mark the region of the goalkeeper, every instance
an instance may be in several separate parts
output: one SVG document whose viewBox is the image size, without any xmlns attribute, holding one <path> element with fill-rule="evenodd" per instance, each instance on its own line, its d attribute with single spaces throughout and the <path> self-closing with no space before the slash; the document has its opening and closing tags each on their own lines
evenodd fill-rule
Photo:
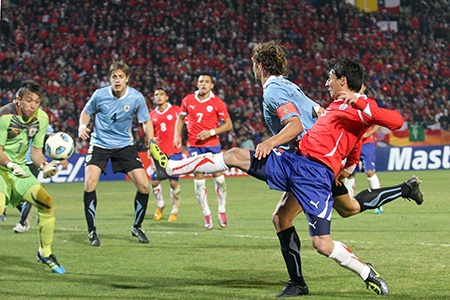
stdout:
<svg viewBox="0 0 450 300">
<path fill-rule="evenodd" d="M 40 86 L 32 80 L 25 80 L 17 92 L 15 101 L 0 108 L 0 215 L 4 210 L 7 203 L 16 206 L 25 201 L 35 206 L 38 212 L 38 223 L 39 249 L 37 255 L 38 261 L 48 265 L 53 273 L 62 274 L 66 272 L 52 253 L 51 246 L 53 240 L 55 219 L 54 214 L 53 200 L 42 185 L 32 174 L 26 163 L 25 155 L 28 144 L 31 140 L 32 146 L 30 155 L 34 164 L 42 170 L 45 178 L 53 177 L 58 171 L 57 166 L 59 162 L 55 161 L 48 163 L 42 151 L 44 139 L 48 125 L 48 115 L 39 107 L 41 103 L 41 95 Z"/>
</svg>

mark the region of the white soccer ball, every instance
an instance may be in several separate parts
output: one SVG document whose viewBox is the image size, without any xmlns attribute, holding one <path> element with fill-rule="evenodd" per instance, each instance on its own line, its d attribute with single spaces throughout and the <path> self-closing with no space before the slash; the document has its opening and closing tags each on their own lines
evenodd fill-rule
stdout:
<svg viewBox="0 0 450 300">
<path fill-rule="evenodd" d="M 47 155 L 51 158 L 55 160 L 60 160 L 60 161 L 68 159 L 75 151 L 75 145 L 74 141 L 72 137 L 66 133 L 62 132 L 58 132 L 50 135 L 46 141 L 44 149 Z"/>
</svg>

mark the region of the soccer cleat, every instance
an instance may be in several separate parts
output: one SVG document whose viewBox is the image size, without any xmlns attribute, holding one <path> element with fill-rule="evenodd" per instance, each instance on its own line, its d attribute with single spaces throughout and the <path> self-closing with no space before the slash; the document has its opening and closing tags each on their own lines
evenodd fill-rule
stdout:
<svg viewBox="0 0 450 300">
<path fill-rule="evenodd" d="M 283 289 L 280 293 L 275 296 L 279 298 L 286 297 L 294 297 L 304 295 L 308 295 L 309 293 L 308 287 L 307 285 L 303 286 L 301 286 L 297 284 L 290 279 L 286 286 Z"/>
<path fill-rule="evenodd" d="M 164 205 L 163 207 L 159 208 L 161 207 L 157 207 L 155 212 L 154 215 L 154 220 L 157 221 L 161 220 L 162 216 L 163 216 L 162 211 L 163 213 Z"/>
<path fill-rule="evenodd" d="M 168 156 L 163 153 L 155 142 L 151 141 L 149 144 L 149 150 L 154 162 L 158 179 L 161 180 L 171 177 L 167 174 L 166 169 L 169 160 Z"/>
<path fill-rule="evenodd" d="M 212 218 L 211 215 L 208 215 L 204 217 L 205 219 L 205 229 L 210 230 L 214 229 L 213 228 Z"/>
<path fill-rule="evenodd" d="M 62 274 L 63 274 L 66 272 L 63 266 L 59 264 L 59 263 L 54 255 L 52 253 L 50 256 L 46 257 L 44 257 L 38 252 L 36 257 L 39 263 L 40 262 L 46 264 L 49 266 L 53 273 Z"/>
<path fill-rule="evenodd" d="M 101 242 L 96 232 L 97 231 L 91 231 L 88 235 L 90 242 L 91 246 L 100 246 Z"/>
<path fill-rule="evenodd" d="M 142 243 L 149 243 L 149 241 L 145 234 L 145 232 L 141 229 L 143 228 L 138 228 L 132 227 L 131 234 L 132 232 L 132 236 L 134 236 L 138 237 L 139 242 Z"/>
<path fill-rule="evenodd" d="M 219 220 L 219 223 L 220 227 L 225 228 L 227 225 L 227 220 L 226 213 L 224 212 L 219 212 L 218 216 Z"/>
<path fill-rule="evenodd" d="M 173 222 L 177 221 L 177 214 L 171 214 L 168 219 L 168 222 Z"/>
<path fill-rule="evenodd" d="M 379 214 L 383 213 L 383 209 L 380 205 L 380 207 L 375 209 L 374 212 L 375 214 Z"/>
<path fill-rule="evenodd" d="M 6 213 L 2 213 L 4 214 L 0 215 L 0 221 L 5 221 L 6 219 Z"/>
<path fill-rule="evenodd" d="M 420 190 L 419 186 L 421 182 L 418 177 L 414 175 L 412 178 L 408 179 L 405 183 L 410 189 L 410 194 L 402 197 L 409 199 L 407 200 L 413 200 L 418 204 L 416 205 L 421 205 L 423 202 L 423 194 Z"/>
<path fill-rule="evenodd" d="M 29 226 L 23 225 L 19 223 L 17 223 L 15 227 L 13 229 L 14 232 L 17 233 L 23 233 L 29 229 Z"/>
<path fill-rule="evenodd" d="M 16 224 L 16 225 L 13 229 L 14 232 L 17 233 L 24 233 L 24 232 L 29 230 L 30 226 L 31 213 L 30 215 L 29 213 L 25 221 L 25 223 L 23 226 L 20 222 Z"/>
<path fill-rule="evenodd" d="M 370 272 L 369 275 L 365 281 L 366 285 L 367 288 L 373 290 L 376 294 L 385 296 L 389 294 L 389 290 L 388 286 L 386 282 L 374 268 L 372 264 L 368 263 L 364 263 L 370 268 Z"/>
</svg>

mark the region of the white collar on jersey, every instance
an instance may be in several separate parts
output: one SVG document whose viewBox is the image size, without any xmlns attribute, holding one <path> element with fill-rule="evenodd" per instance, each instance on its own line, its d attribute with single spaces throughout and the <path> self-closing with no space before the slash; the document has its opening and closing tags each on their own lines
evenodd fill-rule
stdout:
<svg viewBox="0 0 450 300">
<path fill-rule="evenodd" d="M 110 95 L 114 98 L 112 99 L 117 99 L 119 100 L 127 96 L 129 92 L 129 88 L 127 85 L 124 95 L 122 97 L 118 98 L 115 97 L 112 90 L 112 89 L 111 85 L 109 91 Z"/>
<path fill-rule="evenodd" d="M 203 100 L 199 99 L 198 95 L 199 91 L 198 90 L 194 92 L 194 96 L 197 101 L 201 102 L 205 102 L 216 96 L 214 94 L 211 90 L 210 93 L 210 97 L 207 98 Z"/>
<path fill-rule="evenodd" d="M 270 81 L 278 78 L 283 78 L 285 77 L 281 75 L 279 76 L 271 75 L 271 77 L 270 75 L 264 84 L 263 87 L 264 90 L 266 88 Z"/>
<path fill-rule="evenodd" d="M 159 109 L 159 107 L 158 107 L 155 109 L 156 113 L 160 114 L 164 114 L 166 112 L 170 109 L 172 105 L 169 103 L 167 103 L 167 106 L 165 110 L 161 111 Z"/>
</svg>

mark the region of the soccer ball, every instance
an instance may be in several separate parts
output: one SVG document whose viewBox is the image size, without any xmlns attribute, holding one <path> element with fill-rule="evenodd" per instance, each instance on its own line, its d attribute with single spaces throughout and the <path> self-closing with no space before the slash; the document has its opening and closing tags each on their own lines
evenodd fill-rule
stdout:
<svg viewBox="0 0 450 300">
<path fill-rule="evenodd" d="M 53 159 L 62 161 L 67 159 L 73 154 L 75 149 L 75 145 L 74 141 L 72 137 L 66 133 L 62 132 L 58 132 L 50 135 L 45 143 L 45 151 L 48 156 Z"/>
</svg>

